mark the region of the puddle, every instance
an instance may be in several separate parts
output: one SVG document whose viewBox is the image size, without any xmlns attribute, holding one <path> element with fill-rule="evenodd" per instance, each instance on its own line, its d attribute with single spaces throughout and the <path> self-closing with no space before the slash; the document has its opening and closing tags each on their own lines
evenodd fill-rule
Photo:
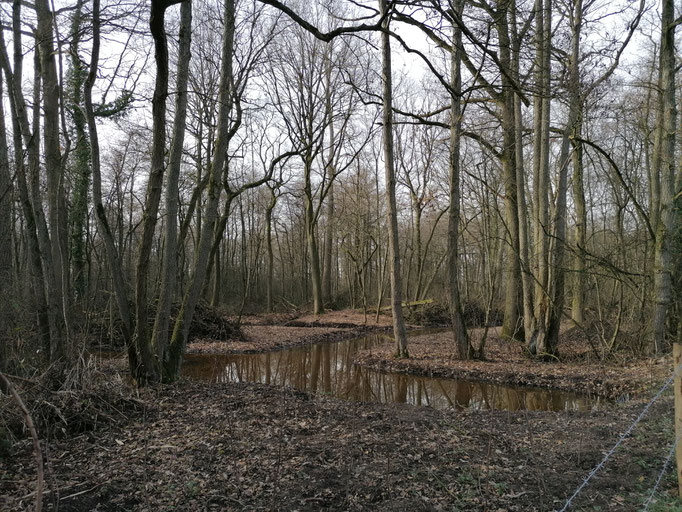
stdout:
<svg viewBox="0 0 682 512">
<path fill-rule="evenodd" d="M 441 409 L 518 410 L 581 411 L 590 410 L 595 404 L 594 400 L 580 395 L 552 390 L 503 386 L 476 381 L 433 378 L 377 372 L 352 364 L 354 354 L 360 350 L 394 342 L 384 334 L 373 335 L 337 342 L 326 342 L 260 354 L 214 355 L 186 355 L 182 371 L 184 376 L 195 379 L 216 382 L 249 382 L 288 387 L 304 391 L 328 395 L 353 401 L 389 403 L 404 403 Z"/>
</svg>

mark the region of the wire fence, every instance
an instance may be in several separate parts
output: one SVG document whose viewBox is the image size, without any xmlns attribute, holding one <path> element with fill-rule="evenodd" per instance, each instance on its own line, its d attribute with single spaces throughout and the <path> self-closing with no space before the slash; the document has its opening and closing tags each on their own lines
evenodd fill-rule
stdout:
<svg viewBox="0 0 682 512">
<path fill-rule="evenodd" d="M 647 500 L 644 505 L 644 512 L 648 510 L 650 505 L 653 501 L 653 499 L 658 488 L 659 487 L 663 477 L 667 470 L 673 455 L 674 455 L 675 451 L 680 439 L 680 436 L 677 436 L 674 443 L 673 443 L 665 460 L 663 467 L 658 476 L 654 486 Z"/>
<path fill-rule="evenodd" d="M 673 370 L 671 375 L 625 431 L 597 465 L 593 468 L 566 501 L 559 512 L 566 512 L 571 506 L 573 501 L 583 490 L 597 473 L 604 468 L 607 462 L 613 455 L 620 446 L 632 433 L 636 427 L 648 413 L 653 405 L 671 385 L 682 369 L 682 363 Z M 644 511 L 648 509 L 668 467 L 680 438 L 678 437 L 674 442 L 666 459 L 663 468 L 659 474 L 654 487 L 644 506 Z"/>
</svg>

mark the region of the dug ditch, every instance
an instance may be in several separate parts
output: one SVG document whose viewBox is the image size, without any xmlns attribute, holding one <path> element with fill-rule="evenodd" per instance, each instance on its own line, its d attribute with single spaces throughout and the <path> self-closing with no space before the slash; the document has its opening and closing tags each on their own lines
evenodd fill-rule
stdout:
<svg viewBox="0 0 682 512">
<path fill-rule="evenodd" d="M 317 393 L 352 401 L 390 403 L 404 403 L 441 409 L 515 410 L 588 411 L 597 403 L 591 397 L 555 390 L 506 386 L 477 381 L 436 378 L 379 372 L 352 364 L 357 350 L 371 350 L 392 342 L 390 338 L 382 334 L 372 334 L 367 336 L 335 342 L 323 342 L 257 354 L 190 354 L 186 356 L 183 371 L 184 376 L 197 380 L 226 383 L 247 382 L 286 387 L 312 393 Z"/>
</svg>

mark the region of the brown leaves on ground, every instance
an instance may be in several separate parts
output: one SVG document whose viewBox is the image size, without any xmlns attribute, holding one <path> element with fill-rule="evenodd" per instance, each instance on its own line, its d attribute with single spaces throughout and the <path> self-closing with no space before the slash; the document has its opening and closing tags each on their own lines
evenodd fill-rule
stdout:
<svg viewBox="0 0 682 512">
<path fill-rule="evenodd" d="M 600 401 L 590 412 L 488 411 L 441 411 L 396 404 L 361 404 L 254 384 L 213 384 L 183 381 L 174 386 L 145 390 L 139 397 L 117 398 L 104 421 L 97 421 L 85 432 L 77 428 L 44 443 L 52 477 L 45 499 L 45 510 L 77 511 L 228 510 L 396 510 L 557 511 L 643 408 L 644 398 L 619 404 Z M 660 382 L 670 374 L 670 359 L 602 363 L 591 359 L 586 345 L 576 338 L 561 345 L 563 362 L 541 363 L 525 357 L 520 345 L 500 339 L 493 329 L 486 353 L 490 361 L 457 361 L 450 332 L 410 337 L 410 359 L 394 360 L 388 349 L 362 353 L 361 364 L 394 371 L 474 378 L 508 384 L 527 384 L 612 396 L 638 391 Z M 639 510 L 653 487 L 673 439 L 672 402 L 669 392 L 653 406 L 643 421 L 574 502 L 574 510 Z M 340 312 L 332 316 L 283 318 L 278 325 L 250 321 L 244 328 L 248 341 L 234 340 L 191 344 L 194 350 L 257 351 L 354 335 L 369 327 L 338 327 L 358 320 Z M 23 510 L 32 506 L 35 472 L 30 440 L 18 438 L 0 461 L 0 510 Z M 656 499 L 675 504 L 676 484 L 673 470 L 664 478 Z M 74 393 L 68 402 L 76 411 L 82 404 Z"/>
<path fill-rule="evenodd" d="M 528 386 L 550 388 L 611 398 L 617 398 L 646 390 L 666 377 L 670 371 L 669 361 L 665 359 L 636 359 L 599 361 L 589 356 L 589 348 L 586 343 L 576 340 L 560 345 L 562 361 L 545 362 L 534 360 L 524 354 L 523 347 L 520 343 L 500 338 L 498 328 L 490 330 L 485 352 L 486 361 L 463 361 L 458 358 L 455 345 L 451 331 L 411 336 L 408 344 L 410 359 L 394 359 L 391 346 L 362 352 L 354 359 L 357 364 L 377 370 L 429 376 L 480 380 L 515 386 Z M 472 331 L 472 337 L 481 337 L 482 329 Z"/>
<path fill-rule="evenodd" d="M 493 412 L 460 413 L 399 405 L 356 404 L 253 384 L 210 384 L 182 382 L 175 386 L 145 391 L 141 398 L 147 405 L 124 422 L 104 425 L 100 430 L 47 444 L 57 494 L 45 494 L 46 510 L 53 510 L 57 500 L 61 511 L 244 510 L 388 510 L 546 511 L 558 509 L 638 412 L 642 404 L 612 405 L 589 413 Z M 638 510 L 657 474 L 671 438 L 671 422 L 665 423 L 671 399 L 656 405 L 637 437 L 632 437 L 576 500 L 577 510 L 612 509 L 617 498 L 617 510 Z M 0 461 L 0 510 L 20 510 L 31 506 L 34 471 L 29 441 L 14 446 L 11 458 Z M 674 482 L 663 480 L 664 494 L 674 488 Z"/>
</svg>

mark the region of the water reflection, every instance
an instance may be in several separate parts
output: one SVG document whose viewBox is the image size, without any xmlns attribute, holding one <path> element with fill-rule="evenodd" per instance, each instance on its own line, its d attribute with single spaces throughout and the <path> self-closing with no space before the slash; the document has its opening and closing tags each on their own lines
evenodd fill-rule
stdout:
<svg viewBox="0 0 682 512">
<path fill-rule="evenodd" d="M 594 403 L 591 399 L 577 395 L 558 391 L 527 388 L 516 388 L 473 381 L 431 378 L 377 372 L 353 365 L 352 360 L 356 350 L 367 349 L 392 342 L 382 335 L 374 335 L 366 337 L 332 343 L 322 343 L 262 354 L 226 355 L 187 355 L 183 368 L 183 374 L 191 378 L 216 382 L 251 382 L 288 387 L 316 393 L 322 393 L 352 401 L 389 403 L 394 402 L 433 407 L 437 409 L 454 408 L 460 410 L 464 408 L 506 410 L 589 410 Z"/>
</svg>

